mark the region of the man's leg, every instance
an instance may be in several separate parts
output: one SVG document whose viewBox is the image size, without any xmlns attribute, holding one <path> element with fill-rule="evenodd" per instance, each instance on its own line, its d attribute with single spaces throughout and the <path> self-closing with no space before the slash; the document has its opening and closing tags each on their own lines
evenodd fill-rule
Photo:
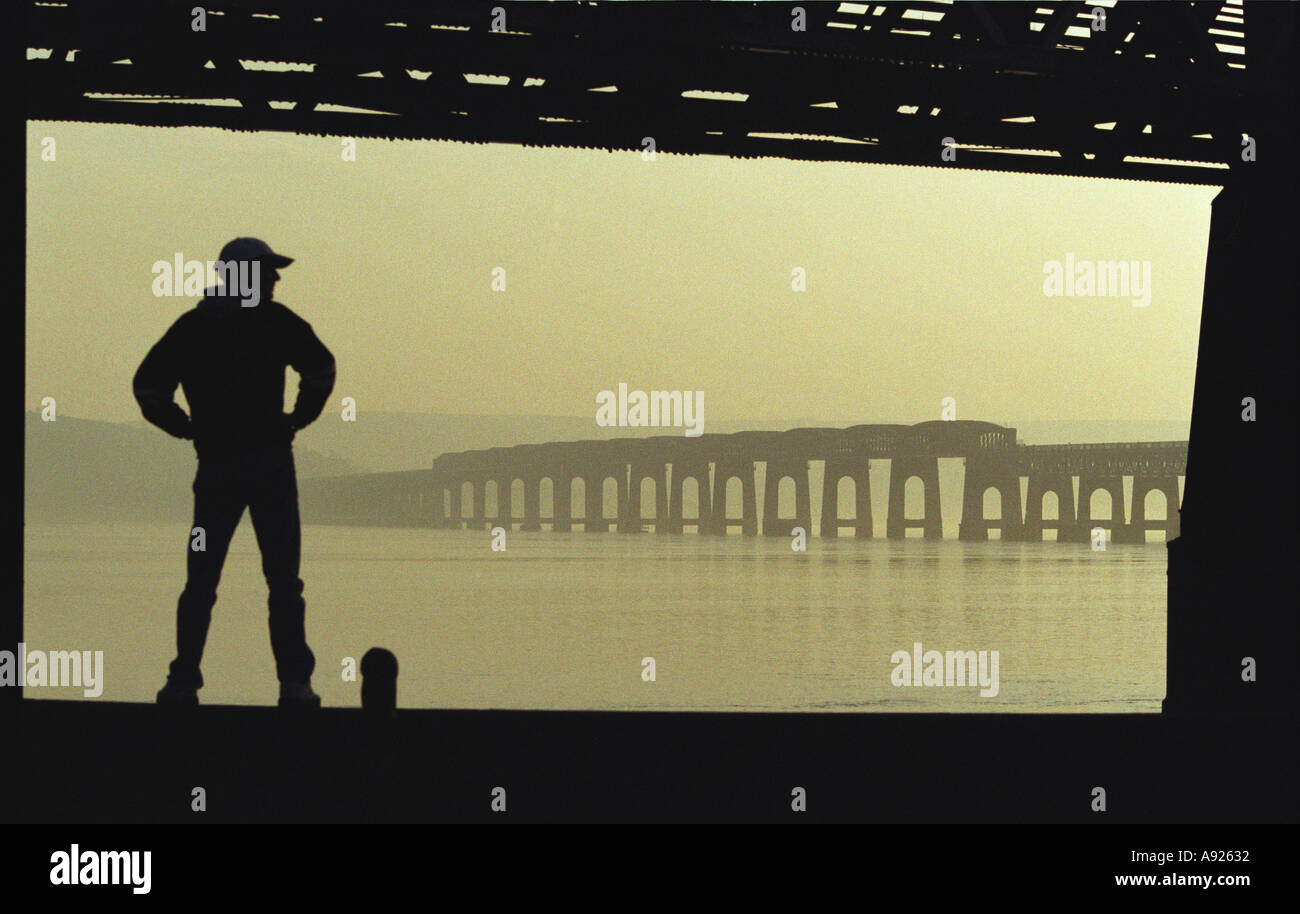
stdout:
<svg viewBox="0 0 1300 914">
<path fill-rule="evenodd" d="M 237 468 L 228 461 L 210 458 L 200 462 L 193 488 L 195 498 L 194 527 L 203 529 L 203 549 L 195 551 L 196 538 L 192 529 L 187 548 L 187 583 L 178 601 L 177 622 L 177 656 L 170 666 L 169 685 L 178 688 L 202 688 L 203 682 L 200 667 L 218 584 L 231 539 L 246 506 L 238 482 Z"/>
<path fill-rule="evenodd" d="M 291 449 L 269 451 L 260 459 L 249 502 L 250 514 L 261 553 L 263 570 L 269 589 L 268 605 L 271 643 L 280 682 L 308 683 L 316 661 L 305 638 L 305 602 L 302 596 L 303 583 L 299 576 L 301 535 L 295 468 Z"/>
</svg>

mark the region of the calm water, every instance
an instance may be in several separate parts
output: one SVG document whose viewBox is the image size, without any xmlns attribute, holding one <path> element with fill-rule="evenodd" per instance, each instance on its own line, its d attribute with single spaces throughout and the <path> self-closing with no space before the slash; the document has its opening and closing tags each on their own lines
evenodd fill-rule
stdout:
<svg viewBox="0 0 1300 914">
<path fill-rule="evenodd" d="M 318 658 L 313 684 L 327 705 L 359 706 L 359 685 L 342 680 L 343 661 L 379 644 L 396 652 L 401 664 L 398 701 L 402 707 L 657 710 L 1040 712 L 1157 712 L 1164 694 L 1166 546 L 1116 546 L 1094 553 L 1089 545 L 809 539 L 807 554 L 794 554 L 787 539 L 599 534 L 509 533 L 506 553 L 492 553 L 488 532 L 305 527 L 303 577 L 309 641 Z M 25 527 L 25 640 L 30 650 L 104 650 L 104 700 L 152 701 L 174 653 L 174 607 L 183 583 L 188 524 L 39 524 Z M 278 693 L 266 624 L 266 592 L 251 526 L 245 516 L 230 548 L 205 656 L 205 703 L 274 704 Z M 971 687 L 894 687 L 890 655 L 919 641 L 928 650 L 999 650 L 999 694 L 985 699 Z M 32 688 L 25 693 L 32 699 L 81 697 L 75 688 Z M 655 657 L 656 682 L 642 681 L 644 657 Z"/>
</svg>

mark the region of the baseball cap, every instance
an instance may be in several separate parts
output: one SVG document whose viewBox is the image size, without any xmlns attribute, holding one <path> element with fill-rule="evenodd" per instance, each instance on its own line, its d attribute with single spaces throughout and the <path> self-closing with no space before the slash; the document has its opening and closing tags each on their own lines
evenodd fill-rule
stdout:
<svg viewBox="0 0 1300 914">
<path fill-rule="evenodd" d="M 292 263 L 293 259 L 274 252 L 268 244 L 260 239 L 249 237 L 240 237 L 232 240 L 223 247 L 219 259 L 223 261 L 244 261 L 261 260 L 269 262 L 274 267 L 285 267 Z"/>
</svg>

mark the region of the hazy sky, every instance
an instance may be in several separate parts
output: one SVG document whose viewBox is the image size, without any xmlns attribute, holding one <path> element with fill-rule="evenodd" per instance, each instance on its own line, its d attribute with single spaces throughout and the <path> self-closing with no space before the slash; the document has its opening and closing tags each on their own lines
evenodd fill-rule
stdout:
<svg viewBox="0 0 1300 914">
<path fill-rule="evenodd" d="M 639 153 L 358 139 L 355 163 L 342 160 L 340 138 L 34 122 L 28 127 L 27 409 L 54 395 L 62 415 L 117 421 L 139 419 L 129 381 L 148 348 L 195 299 L 154 297 L 152 264 L 175 256 L 210 261 L 234 235 L 255 235 L 298 261 L 285 270 L 276 297 L 309 321 L 337 357 L 338 379 L 331 406 L 348 395 L 364 410 L 594 416 L 596 393 L 625 381 L 634 389 L 704 390 L 706 421 L 800 417 L 913 422 L 940 418 L 941 398 L 955 397 L 958 418 L 1003 421 L 1118 419 L 1186 420 L 1190 415 L 1210 204 L 1217 188 L 928 168 L 667 155 L 645 163 Z M 1149 260 L 1153 295 L 1146 308 L 1127 297 L 1048 297 L 1043 293 L 1044 262 Z M 507 291 L 491 291 L 492 269 L 505 268 Z M 791 291 L 795 267 L 807 270 L 807 292 Z M 45 137 L 55 139 L 56 162 L 40 160 Z M 297 377 L 290 371 L 285 403 L 291 405 Z"/>
</svg>

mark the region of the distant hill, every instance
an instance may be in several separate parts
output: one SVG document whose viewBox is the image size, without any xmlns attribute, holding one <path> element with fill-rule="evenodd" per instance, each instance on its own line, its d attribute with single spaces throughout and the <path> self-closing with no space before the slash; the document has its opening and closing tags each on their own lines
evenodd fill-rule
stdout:
<svg viewBox="0 0 1300 914">
<path fill-rule="evenodd" d="M 25 413 L 25 516 L 28 521 L 121 520 L 185 520 L 191 516 L 196 457 L 191 443 L 172 438 L 146 423 L 111 423 L 59 415 L 54 422 L 44 422 L 36 412 Z M 365 470 L 346 460 L 324 455 L 307 448 L 294 447 L 299 478 L 347 475 Z"/>
<path fill-rule="evenodd" d="M 596 426 L 594 402 L 591 415 L 579 417 L 393 413 L 358 413 L 356 422 L 342 422 L 337 411 L 325 414 L 302 434 L 301 439 L 322 452 L 334 454 L 377 471 L 389 471 L 430 468 L 433 459 L 442 453 L 521 444 L 682 434 L 681 428 L 605 428 Z M 781 430 L 805 424 L 795 420 L 767 422 L 706 422 L 706 431 L 723 433 L 747 430 Z"/>
<path fill-rule="evenodd" d="M 522 444 L 675 434 L 682 434 L 682 429 L 644 428 L 601 428 L 594 423 L 595 405 L 591 416 L 569 417 L 401 413 L 358 411 L 356 421 L 342 422 L 338 408 L 329 407 L 315 423 L 299 433 L 294 446 L 355 464 L 363 472 L 387 472 L 429 468 L 440 453 Z M 748 430 L 781 430 L 808 425 L 847 426 L 855 422 L 779 420 L 775 421 L 706 422 L 706 431 L 723 433 Z M 141 420 L 125 425 L 144 430 L 153 428 Z"/>
<path fill-rule="evenodd" d="M 355 423 L 341 421 L 338 409 L 331 407 L 312 426 L 300 433 L 295 445 L 354 463 L 369 473 L 430 468 L 434 458 L 442 453 L 521 444 L 679 434 L 681 429 L 647 428 L 603 428 L 596 425 L 593 414 L 579 417 L 435 414 L 358 411 Z M 1033 444 L 1187 439 L 1189 421 L 1136 421 L 1116 422 L 1075 421 L 999 422 L 1017 428 L 1021 442 Z M 838 419 L 802 418 L 770 420 L 706 421 L 705 430 L 713 434 L 755 430 L 783 430 L 802 427 L 843 427 L 870 422 L 900 422 L 908 425 L 919 419 L 883 419 L 868 417 L 850 417 Z"/>
</svg>

